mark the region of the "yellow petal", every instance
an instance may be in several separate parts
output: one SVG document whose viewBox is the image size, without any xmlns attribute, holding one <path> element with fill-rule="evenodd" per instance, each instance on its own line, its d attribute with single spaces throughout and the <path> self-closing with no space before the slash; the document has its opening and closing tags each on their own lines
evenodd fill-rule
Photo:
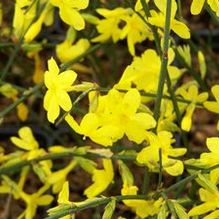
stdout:
<svg viewBox="0 0 219 219">
<path fill-rule="evenodd" d="M 80 134 L 82 134 L 82 132 L 80 127 L 73 117 L 69 114 L 65 117 L 65 120 L 72 129 L 76 132 Z"/>
<path fill-rule="evenodd" d="M 72 103 L 70 98 L 67 92 L 66 92 L 62 90 L 60 90 L 56 95 L 56 99 L 57 97 L 58 104 L 62 109 L 66 111 L 70 111 L 72 107 Z"/>
<path fill-rule="evenodd" d="M 73 26 L 75 29 L 79 31 L 80 30 L 84 29 L 85 25 L 85 22 L 82 16 L 74 9 L 67 6 L 64 6 L 60 8 L 60 16 L 63 21 L 69 25 Z"/>
<path fill-rule="evenodd" d="M 17 108 L 17 112 L 18 116 L 21 121 L 25 121 L 27 119 L 29 111 L 26 105 L 22 103 L 18 105 Z"/>
<path fill-rule="evenodd" d="M 92 113 L 89 113 L 85 115 L 82 120 L 80 125 L 81 127 L 81 129 L 83 133 L 84 134 L 88 136 L 92 134 L 92 132 L 98 128 L 100 124 L 99 121 L 99 120 L 96 114 Z"/>
<path fill-rule="evenodd" d="M 50 195 L 44 195 L 40 197 L 36 200 L 36 201 L 39 206 L 47 206 L 48 205 L 53 201 L 54 197 Z"/>
<path fill-rule="evenodd" d="M 206 68 L 206 63 L 204 55 L 201 51 L 198 51 L 198 58 L 200 69 L 200 71 L 202 79 L 204 79 L 206 74 L 207 69 Z"/>
<path fill-rule="evenodd" d="M 71 0 L 71 6 L 78 9 L 84 9 L 88 7 L 89 1 L 90 0 L 86 0 L 80 1 L 82 0 Z"/>
<path fill-rule="evenodd" d="M 58 204 L 60 204 L 65 203 L 69 201 L 69 184 L 67 180 L 63 185 L 62 189 L 59 194 L 58 197 Z"/>
<path fill-rule="evenodd" d="M 50 99 L 50 104 L 48 109 L 47 116 L 49 122 L 54 123 L 58 116 L 59 116 L 60 112 L 60 108 L 57 100 L 55 96 L 52 96 L 51 101 Z"/>
<path fill-rule="evenodd" d="M 214 85 L 216 86 L 213 86 L 211 90 L 217 102 L 219 102 L 219 85 Z"/>
<path fill-rule="evenodd" d="M 164 166 L 165 171 L 169 174 L 173 176 L 177 176 L 182 174 L 184 169 L 184 167 L 182 161 L 177 160 L 169 159 L 169 162 L 172 163 L 174 163 L 167 167 Z"/>
<path fill-rule="evenodd" d="M 206 141 L 208 149 L 212 152 L 217 153 L 218 153 L 219 156 L 219 138 L 217 137 L 209 137 L 211 138 L 207 138 L 207 143 Z"/>
<path fill-rule="evenodd" d="M 55 75 L 58 75 L 59 71 L 59 68 L 56 62 L 53 57 L 49 60 L 48 61 L 48 66 L 49 72 Z"/>
<path fill-rule="evenodd" d="M 191 216 L 200 215 L 208 212 L 215 209 L 217 204 L 212 202 L 206 202 L 206 203 L 196 206 L 190 210 L 188 214 L 190 215 L 188 216 Z"/>
<path fill-rule="evenodd" d="M 172 148 L 174 149 L 170 149 L 169 154 L 169 156 L 174 157 L 178 157 L 184 155 L 187 151 L 187 149 L 185 148 Z"/>
<path fill-rule="evenodd" d="M 190 31 L 188 27 L 183 23 L 174 19 L 174 20 L 171 25 L 171 29 L 178 35 L 182 38 L 185 39 L 189 39 L 190 37 Z"/>
<path fill-rule="evenodd" d="M 114 126 L 110 125 L 106 125 L 99 128 L 94 132 L 90 135 L 88 136 L 92 139 L 91 140 L 101 145 L 106 146 L 112 146 L 114 142 L 115 142 L 123 137 L 124 134 L 119 127 Z"/>
<path fill-rule="evenodd" d="M 208 215 L 203 218 L 204 219 L 215 219 L 219 218 L 219 210 L 216 210 L 214 211 Z"/>
<path fill-rule="evenodd" d="M 68 70 L 64 72 L 62 72 L 62 73 L 58 75 L 57 79 L 59 82 L 59 86 L 64 89 L 66 89 L 70 87 L 76 79 L 77 78 L 77 74 L 73 71 L 72 70 Z"/>
<path fill-rule="evenodd" d="M 53 94 L 52 90 L 47 90 L 47 91 L 44 97 L 43 106 L 45 110 L 46 108 L 47 112 L 51 103 L 51 101 L 53 97 L 54 94 Z"/>
<path fill-rule="evenodd" d="M 203 103 L 204 107 L 210 111 L 217 113 L 219 113 L 219 103 L 215 101 L 207 101 Z"/>
<path fill-rule="evenodd" d="M 132 89 L 126 93 L 123 100 L 123 109 L 126 115 L 132 115 L 136 112 L 140 105 L 141 99 L 141 97 L 137 89 Z"/>
<path fill-rule="evenodd" d="M 181 126 L 183 130 L 188 132 L 189 131 L 190 131 L 192 124 L 192 116 L 195 109 L 195 105 L 193 104 L 191 104 L 187 107 L 185 115 L 182 120 L 181 122 Z"/>
<path fill-rule="evenodd" d="M 191 10 L 191 14 L 196 15 L 200 14 L 201 11 L 204 5 L 205 1 L 206 0 L 193 0 L 191 5 L 190 12 Z"/>
</svg>

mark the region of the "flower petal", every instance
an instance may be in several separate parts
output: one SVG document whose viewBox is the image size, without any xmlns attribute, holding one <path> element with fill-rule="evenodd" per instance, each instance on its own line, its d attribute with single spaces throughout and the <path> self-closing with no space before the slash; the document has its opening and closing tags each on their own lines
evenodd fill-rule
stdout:
<svg viewBox="0 0 219 219">
<path fill-rule="evenodd" d="M 67 92 L 63 91 L 64 90 L 59 90 L 59 91 L 57 94 L 56 92 L 58 104 L 63 110 L 67 111 L 71 110 L 72 106 L 72 103 L 70 98 Z"/>
</svg>

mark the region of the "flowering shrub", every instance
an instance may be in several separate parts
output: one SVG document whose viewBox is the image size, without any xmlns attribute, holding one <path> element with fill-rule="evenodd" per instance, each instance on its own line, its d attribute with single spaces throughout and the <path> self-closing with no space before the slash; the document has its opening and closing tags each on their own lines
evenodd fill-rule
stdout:
<svg viewBox="0 0 219 219">
<path fill-rule="evenodd" d="M 195 0 L 191 1 L 171 0 L 127 0 L 123 1 L 87 0 L 16 0 L 15 2 L 7 1 L 0 2 L 0 52 L 1 56 L 0 67 L 1 122 L 0 173 L 0 200 L 3 218 L 45 218 L 49 219 L 62 218 L 98 218 L 109 219 L 139 218 L 155 219 L 176 218 L 183 219 L 192 218 L 219 219 L 219 140 L 218 136 L 219 122 L 215 121 L 219 112 L 219 85 L 217 81 L 218 65 L 215 51 L 201 37 L 194 23 L 198 21 L 203 25 L 206 16 L 210 23 L 209 40 L 214 27 L 219 24 L 219 0 Z M 197 141 L 196 136 L 211 122 L 211 132 L 201 133 L 201 141 Z M 89 209 L 85 216 L 80 212 Z M 103 205 L 106 208 L 95 208 Z"/>
</svg>

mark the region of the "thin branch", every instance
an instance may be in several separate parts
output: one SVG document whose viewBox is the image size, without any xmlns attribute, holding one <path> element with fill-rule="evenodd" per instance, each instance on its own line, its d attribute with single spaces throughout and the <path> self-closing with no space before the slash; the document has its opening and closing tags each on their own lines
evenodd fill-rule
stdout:
<svg viewBox="0 0 219 219">
<path fill-rule="evenodd" d="M 159 81 L 157 89 L 157 95 L 155 103 L 154 112 L 154 116 L 156 120 L 157 122 L 160 116 L 160 110 L 161 102 L 163 94 L 163 90 L 165 82 L 167 72 L 168 60 L 168 50 L 169 44 L 170 30 L 171 14 L 171 10 L 172 0 L 167 0 L 166 10 L 166 14 L 164 32 L 164 37 L 163 50 L 161 64 L 160 72 L 159 77 Z"/>
</svg>

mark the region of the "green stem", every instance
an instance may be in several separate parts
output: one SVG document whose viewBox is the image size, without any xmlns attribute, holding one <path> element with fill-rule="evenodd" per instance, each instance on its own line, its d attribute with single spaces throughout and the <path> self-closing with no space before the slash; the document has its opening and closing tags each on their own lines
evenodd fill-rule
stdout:
<svg viewBox="0 0 219 219">
<path fill-rule="evenodd" d="M 18 171 L 24 167 L 26 166 L 30 166 L 41 161 L 48 160 L 53 160 L 70 157 L 75 157 L 94 158 L 106 158 L 106 156 L 98 154 L 91 153 L 83 154 L 76 153 L 75 151 L 68 151 L 66 152 L 54 153 L 50 153 L 46 155 L 36 158 L 28 160 L 22 160 L 18 162 L 8 165 L 1 165 L 0 170 L 0 175 L 4 174 L 13 173 Z M 116 154 L 111 156 L 111 158 L 116 160 L 120 159 L 121 160 L 130 160 L 134 161 L 136 159 L 135 156 L 131 155 L 124 155 Z"/>
<path fill-rule="evenodd" d="M 177 0 L 178 8 L 178 15 L 181 20 L 182 18 L 182 9 L 181 0 Z"/>
<path fill-rule="evenodd" d="M 119 196 L 105 197 L 92 200 L 94 201 L 89 201 L 89 203 L 80 204 L 79 206 L 75 206 L 71 207 L 70 205 L 62 209 L 58 212 L 51 215 L 45 218 L 46 219 L 57 219 L 67 215 L 73 214 L 80 211 L 87 209 L 96 207 L 101 205 L 105 205 L 109 203 L 112 199 L 116 200 L 116 202 L 120 202 L 124 200 L 145 200 L 147 196 L 143 195 L 126 195 L 124 196 Z"/>
<path fill-rule="evenodd" d="M 10 42 L 6 43 L 0 43 L 0 50 L 2 48 L 9 47 L 13 47 L 14 45 L 14 43 Z"/>
<path fill-rule="evenodd" d="M 61 209 L 57 212 L 47 217 L 46 219 L 57 219 L 64 216 L 68 215 L 87 209 L 99 206 L 105 204 L 106 204 L 111 201 L 112 198 L 116 199 L 117 203 L 118 202 L 125 200 L 138 200 L 145 199 L 147 200 L 151 198 L 153 199 L 157 199 L 162 196 L 166 199 L 168 199 L 167 195 L 171 192 L 178 188 L 178 187 L 186 184 L 192 181 L 197 177 L 200 172 L 203 173 L 210 173 L 208 172 L 214 169 L 219 168 L 219 165 L 216 165 L 206 170 L 199 171 L 185 178 L 179 182 L 176 183 L 166 189 L 165 190 L 156 192 L 152 197 L 148 197 L 145 195 L 135 195 L 123 196 L 105 197 L 94 200 L 87 203 L 82 204 L 79 206 L 66 206 Z"/>
<path fill-rule="evenodd" d="M 151 30 L 153 34 L 156 48 L 159 55 L 161 56 L 162 52 L 160 45 L 158 32 L 157 32 L 156 28 L 145 20 L 143 16 L 143 19 L 140 13 L 137 14 L 146 22 L 146 23 Z M 147 2 L 145 0 L 141 0 L 141 3 L 144 11 L 147 18 L 151 17 L 151 15 Z"/>
<path fill-rule="evenodd" d="M 179 108 L 176 96 L 172 87 L 172 85 L 170 77 L 168 71 L 167 74 L 167 83 L 168 91 L 170 94 L 174 109 L 176 115 L 177 121 L 179 127 L 181 126 L 181 122 L 182 118 Z M 184 145 L 188 150 L 190 149 L 189 146 L 188 141 L 186 135 L 186 134 L 182 129 L 181 131 L 181 138 Z"/>
<path fill-rule="evenodd" d="M 157 191 L 161 188 L 162 180 L 162 174 L 163 170 L 162 161 L 162 150 L 163 149 L 159 148 L 159 173 L 158 180 Z"/>
<path fill-rule="evenodd" d="M 154 112 L 154 116 L 156 120 L 157 121 L 158 121 L 160 114 L 160 110 L 161 102 L 163 94 L 163 90 L 165 82 L 167 72 L 168 60 L 168 51 L 169 43 L 170 31 L 171 13 L 171 8 L 172 0 L 167 0 L 166 10 L 166 14 L 164 32 L 164 36 L 163 51 L 162 56 L 161 67 L 159 77 L 159 81 L 157 91 L 157 95 L 155 103 Z"/>
<path fill-rule="evenodd" d="M 144 167 L 144 176 L 141 190 L 142 194 L 148 195 L 147 194 L 149 191 L 150 179 L 150 175 L 148 167 L 146 167 L 148 166 Z"/>
</svg>

